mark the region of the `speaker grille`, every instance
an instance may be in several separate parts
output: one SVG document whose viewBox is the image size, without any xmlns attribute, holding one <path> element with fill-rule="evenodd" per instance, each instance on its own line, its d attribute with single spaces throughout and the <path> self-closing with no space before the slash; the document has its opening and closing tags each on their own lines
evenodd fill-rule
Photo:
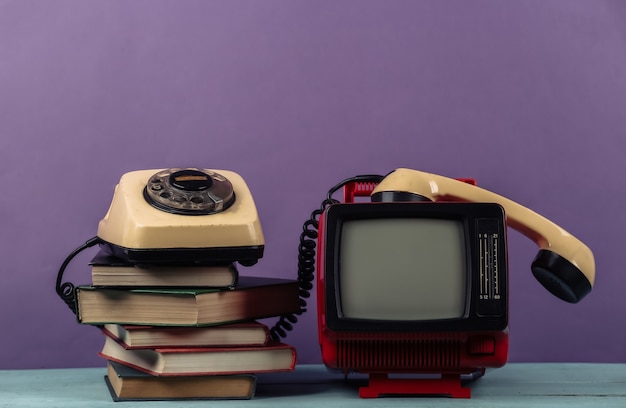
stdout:
<svg viewBox="0 0 626 408">
<path fill-rule="evenodd" d="M 460 363 L 461 344 L 459 340 L 448 339 L 360 339 L 358 340 L 339 340 L 337 346 L 337 355 L 339 367 L 366 371 L 370 370 L 399 371 L 410 371 L 414 369 L 427 370 L 435 370 L 443 368 L 452 368 L 459 367 Z"/>
</svg>

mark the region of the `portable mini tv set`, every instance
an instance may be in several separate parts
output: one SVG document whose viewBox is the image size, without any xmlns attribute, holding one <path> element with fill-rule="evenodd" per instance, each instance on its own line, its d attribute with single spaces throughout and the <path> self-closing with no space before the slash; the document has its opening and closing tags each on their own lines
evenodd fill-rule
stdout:
<svg viewBox="0 0 626 408">
<path fill-rule="evenodd" d="M 551 293 L 568 302 L 576 303 L 592 290 L 595 274 L 594 258 L 589 248 L 569 233 L 538 214 L 512 201 L 477 186 L 470 179 L 458 180 L 409 169 L 398 169 L 375 182 L 358 182 L 344 184 L 344 203 L 326 201 L 327 207 L 318 213 L 317 289 L 318 331 L 323 363 L 333 371 L 369 373 L 369 385 L 360 389 L 360 397 L 375 397 L 386 394 L 443 394 L 455 397 L 470 397 L 470 389 L 460 385 L 463 378 L 481 376 L 487 368 L 500 367 L 506 363 L 508 354 L 508 275 L 506 227 L 512 227 L 536 242 L 540 249 L 531 266 L 532 273 Z M 396 378 L 395 374 L 436 375 L 436 378 Z M 354 195 L 370 195 L 372 203 L 354 202 Z"/>
</svg>

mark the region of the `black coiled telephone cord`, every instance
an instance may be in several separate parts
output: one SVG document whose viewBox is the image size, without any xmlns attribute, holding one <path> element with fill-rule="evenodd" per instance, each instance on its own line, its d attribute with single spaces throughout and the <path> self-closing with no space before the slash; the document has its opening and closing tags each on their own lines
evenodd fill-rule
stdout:
<svg viewBox="0 0 626 408">
<path fill-rule="evenodd" d="M 301 310 L 297 313 L 282 315 L 270 330 L 270 335 L 273 340 L 278 341 L 287 336 L 287 332 L 293 330 L 293 325 L 298 321 L 298 316 L 306 312 L 307 300 L 311 295 L 310 292 L 312 290 L 315 277 L 316 263 L 316 250 L 318 234 L 319 218 L 324 211 L 330 206 L 340 202 L 332 197 L 337 191 L 350 183 L 359 182 L 373 182 L 378 183 L 385 176 L 375 175 L 360 175 L 342 181 L 329 190 L 325 199 L 321 204 L 320 208 L 313 211 L 310 217 L 303 225 L 303 230 L 300 236 L 300 241 L 298 251 L 298 270 L 297 279 L 299 286 L 299 293 Z"/>
<path fill-rule="evenodd" d="M 56 282 L 56 291 L 59 296 L 67 305 L 75 315 L 77 313 L 76 300 L 76 294 L 75 285 L 70 282 L 62 282 L 65 269 L 74 257 L 84 250 L 103 242 L 96 236 L 88 240 L 69 254 L 64 261 L 58 272 Z"/>
</svg>

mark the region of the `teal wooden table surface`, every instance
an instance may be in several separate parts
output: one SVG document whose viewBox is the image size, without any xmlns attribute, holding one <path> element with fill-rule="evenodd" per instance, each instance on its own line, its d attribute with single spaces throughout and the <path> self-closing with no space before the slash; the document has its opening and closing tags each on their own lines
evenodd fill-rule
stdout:
<svg viewBox="0 0 626 408">
<path fill-rule="evenodd" d="M 101 368 L 27 370 L 0 370 L 0 407 L 65 407 L 109 407 L 117 405 L 137 407 L 295 407 L 299 408 L 314 407 L 395 407 L 525 407 L 626 407 L 626 364 L 568 364 L 510 363 L 502 368 L 488 372 L 485 376 L 469 384 L 472 395 L 470 399 L 456 399 L 444 397 L 391 397 L 372 399 L 359 399 L 358 388 L 364 384 L 364 379 L 350 376 L 346 381 L 343 376 L 330 374 L 320 365 L 299 365 L 294 372 L 259 376 L 256 394 L 252 400 L 222 401 L 154 401 L 113 402 L 103 379 L 106 369 Z"/>
</svg>

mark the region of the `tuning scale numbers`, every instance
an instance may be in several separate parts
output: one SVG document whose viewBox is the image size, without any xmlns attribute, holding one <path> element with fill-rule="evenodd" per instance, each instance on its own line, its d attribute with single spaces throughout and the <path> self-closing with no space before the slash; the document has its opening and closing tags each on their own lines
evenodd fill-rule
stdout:
<svg viewBox="0 0 626 408">
<path fill-rule="evenodd" d="M 480 266 L 480 291 L 479 300 L 500 300 L 501 298 L 499 279 L 498 260 L 499 244 L 500 246 L 499 234 L 495 233 L 479 233 L 479 240 Z"/>
</svg>

